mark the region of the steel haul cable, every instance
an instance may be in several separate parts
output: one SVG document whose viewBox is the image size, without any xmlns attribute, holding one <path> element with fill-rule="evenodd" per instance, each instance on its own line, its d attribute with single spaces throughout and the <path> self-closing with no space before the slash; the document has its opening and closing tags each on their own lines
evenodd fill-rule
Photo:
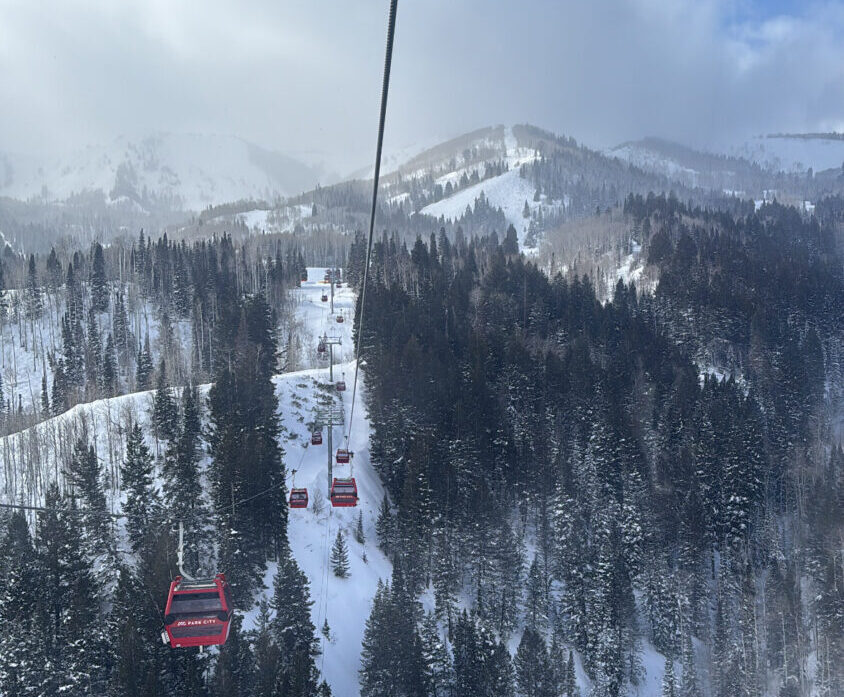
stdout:
<svg viewBox="0 0 844 697">
<path fill-rule="evenodd" d="M 397 0 L 391 0 L 388 23 L 387 39 L 382 88 L 378 134 L 376 152 L 373 186 L 366 257 L 361 288 L 361 296 L 360 309 L 357 320 L 357 335 L 355 351 L 355 367 L 350 411 L 349 426 L 346 437 L 347 447 L 350 447 L 350 441 L 354 417 L 357 385 L 360 362 L 360 351 L 362 335 L 363 317 L 365 304 L 367 281 L 373 243 L 375 217 L 376 213 L 382 150 L 393 48 L 397 5 Z"/>
</svg>

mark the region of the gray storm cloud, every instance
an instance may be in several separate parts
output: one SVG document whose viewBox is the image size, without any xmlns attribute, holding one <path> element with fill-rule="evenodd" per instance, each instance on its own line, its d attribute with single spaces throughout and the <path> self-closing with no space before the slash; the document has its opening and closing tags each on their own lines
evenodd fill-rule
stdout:
<svg viewBox="0 0 844 697">
<path fill-rule="evenodd" d="M 488 124 L 530 122 L 598 146 L 647 135 L 659 135 L 698 145 L 716 146 L 754 134 L 773 131 L 827 130 L 844 127 L 844 8 L 841 3 L 814 3 L 795 17 L 762 14 L 737 22 L 733 3 L 722 0 L 603 0 L 583 1 L 409 0 L 400 3 L 387 143 L 394 148 L 423 143 Z M 373 149 L 387 3 L 373 0 L 202 2 L 64 0 L 59 2 L 5 0 L 0 8 L 0 150 L 43 153 L 160 131 L 231 133 L 285 153 L 315 153 L 335 170 L 347 170 L 367 162 Z"/>
</svg>

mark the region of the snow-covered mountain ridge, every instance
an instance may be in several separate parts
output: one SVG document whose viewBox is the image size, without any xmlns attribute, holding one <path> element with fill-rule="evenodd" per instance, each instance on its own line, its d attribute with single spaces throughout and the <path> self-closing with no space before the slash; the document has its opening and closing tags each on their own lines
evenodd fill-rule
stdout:
<svg viewBox="0 0 844 697">
<path fill-rule="evenodd" d="M 64 157 L 43 160 L 34 157 L 0 153 L 0 195 L 21 200 L 63 201 L 83 192 L 102 192 L 108 200 L 129 199 L 144 208 L 160 206 L 188 210 L 200 210 L 212 205 L 243 199 L 273 199 L 313 188 L 326 174 L 320 169 L 232 136 L 166 133 L 135 140 L 122 137 L 106 145 L 89 147 Z"/>
</svg>

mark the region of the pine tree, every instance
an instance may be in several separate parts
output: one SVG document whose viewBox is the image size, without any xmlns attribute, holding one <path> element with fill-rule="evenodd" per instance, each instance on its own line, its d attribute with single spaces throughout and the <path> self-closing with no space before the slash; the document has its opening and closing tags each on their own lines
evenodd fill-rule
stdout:
<svg viewBox="0 0 844 697">
<path fill-rule="evenodd" d="M 259 611 L 255 630 L 253 636 L 253 647 L 255 662 L 255 671 L 254 694 L 258 697 L 270 697 L 273 693 L 282 658 L 281 653 L 273 638 L 270 611 L 270 604 L 263 598 L 258 605 Z"/>
<path fill-rule="evenodd" d="M 546 591 L 538 561 L 538 557 L 535 555 L 530 567 L 526 580 L 525 619 L 528 627 L 540 630 L 547 624 L 547 612 L 545 607 Z"/>
<path fill-rule="evenodd" d="M 50 403 L 47 378 L 46 366 L 42 366 L 41 400 L 41 410 L 42 418 L 48 418 L 50 415 Z M 0 385 L 0 401 L 2 401 L 2 385 Z"/>
<path fill-rule="evenodd" d="M 316 686 L 317 674 L 315 660 L 319 650 L 315 634 L 315 628 L 310 617 L 310 608 L 313 604 L 309 595 L 307 578 L 298 566 L 286 544 L 282 549 L 274 584 L 271 605 L 276 614 L 271 623 L 271 628 L 273 639 L 280 653 L 281 669 L 278 679 L 289 686 L 297 685 L 302 686 L 303 691 L 290 694 L 312 694 Z"/>
<path fill-rule="evenodd" d="M 86 444 L 84 440 L 80 439 L 76 443 L 66 474 L 67 479 L 73 489 L 74 495 L 84 503 L 84 508 L 80 513 L 88 539 L 88 550 L 111 557 L 114 546 L 107 506 L 101 480 L 101 470 L 98 458 L 93 447 Z"/>
<path fill-rule="evenodd" d="M 505 238 L 502 244 L 501 249 L 505 255 L 516 255 L 519 253 L 517 232 L 514 226 L 511 224 L 507 227 Z"/>
<path fill-rule="evenodd" d="M 681 656 L 682 673 L 679 693 L 681 697 L 701 697 L 698 684 L 694 650 L 691 637 L 687 631 L 684 638 L 682 657 Z"/>
<path fill-rule="evenodd" d="M 5 280 L 4 275 L 4 270 L 2 258 L 0 258 L 0 323 L 5 317 L 7 304 Z M 0 250 L 1 253 L 4 250 Z"/>
<path fill-rule="evenodd" d="M 231 357 L 220 362 L 214 385 L 209 391 L 210 423 L 208 438 L 212 456 L 209 472 L 214 506 L 221 519 L 217 529 L 221 564 L 232 570 L 235 599 L 247 599 L 260 581 L 267 556 L 278 553 L 286 535 L 287 517 L 285 473 L 280 444 L 280 426 L 275 386 L 272 380 L 277 360 L 273 315 L 261 293 L 246 301 L 238 314 Z M 251 498 L 249 505 L 232 507 L 232 502 Z"/>
<path fill-rule="evenodd" d="M 373 608 L 366 625 L 361 655 L 360 685 L 362 697 L 386 697 L 390 695 L 401 695 L 407 697 L 423 697 L 429 694 L 429 677 L 426 670 L 422 641 L 416 628 L 414 613 L 408 611 L 408 602 L 406 591 L 394 595 L 380 580 L 373 602 Z M 405 581 L 398 579 L 403 586 Z"/>
<path fill-rule="evenodd" d="M 151 378 L 153 371 L 153 366 L 148 334 L 146 334 L 143 349 L 138 353 L 136 372 L 136 389 L 142 391 L 150 389 L 151 385 Z"/>
<path fill-rule="evenodd" d="M 107 397 L 115 396 L 118 392 L 116 360 L 114 341 L 113 336 L 109 333 L 106 343 L 102 359 L 102 372 L 101 376 L 102 388 L 102 394 Z"/>
<path fill-rule="evenodd" d="M 177 410 L 166 377 L 166 365 L 163 357 L 159 364 L 156 386 L 156 390 L 153 402 L 152 420 L 155 431 L 156 438 L 168 442 L 174 440 L 177 434 Z"/>
<path fill-rule="evenodd" d="M 198 398 L 195 387 L 188 386 L 182 389 L 182 420 L 174 442 L 170 443 L 165 454 L 163 471 L 165 496 L 174 510 L 179 511 L 184 519 L 184 543 L 185 557 L 192 568 L 200 568 L 202 560 L 209 556 L 208 544 L 205 538 L 204 532 L 209 516 L 204 500 L 200 478 L 199 463 L 201 455 L 201 421 Z"/>
<path fill-rule="evenodd" d="M 453 686 L 453 672 L 450 657 L 446 645 L 440 635 L 436 620 L 433 614 L 427 613 L 423 620 L 420 633 L 421 642 L 427 677 L 431 688 L 431 697 L 445 697 L 450 694 Z"/>
<path fill-rule="evenodd" d="M 89 396 L 95 396 L 102 381 L 102 344 L 96 315 L 93 307 L 90 307 L 88 315 L 84 356 L 86 391 Z"/>
<path fill-rule="evenodd" d="M 535 629 L 529 626 L 525 629 L 515 657 L 516 679 L 521 697 L 554 697 L 553 674 L 549 662 L 545 642 Z"/>
<path fill-rule="evenodd" d="M 143 597 L 146 591 L 132 571 L 124 567 L 120 571 L 114 597 L 113 605 L 109 621 L 109 642 L 113 648 L 114 660 L 110 678 L 110 695 L 124 695 L 128 697 L 145 697 L 151 693 L 152 689 L 163 690 L 157 675 L 154 644 L 148 642 L 155 638 L 147 634 L 143 609 L 138 606 L 138 599 Z"/>
<path fill-rule="evenodd" d="M 386 493 L 383 498 L 376 523 L 376 535 L 379 547 L 387 556 L 391 556 L 393 543 L 394 531 L 394 520 L 389 503 Z"/>
<path fill-rule="evenodd" d="M 63 530 L 59 539 L 62 545 L 58 556 L 61 573 L 61 596 L 60 604 L 63 610 L 57 643 L 64 647 L 62 653 L 64 688 L 59 687 L 59 693 L 66 691 L 70 694 L 104 694 L 107 685 L 109 657 L 106 630 L 98 615 L 99 602 L 103 590 L 93 571 L 93 556 L 86 553 L 86 544 L 81 534 L 84 517 L 72 504 L 59 518 Z"/>
<path fill-rule="evenodd" d="M 572 651 L 569 651 L 568 662 L 567 660 L 564 681 L 564 694 L 568 697 L 580 697 L 579 688 L 577 684 L 574 657 Z"/>
<path fill-rule="evenodd" d="M 38 651 L 37 616 L 36 610 L 39 593 L 39 580 L 33 560 L 34 553 L 27 523 L 22 512 L 16 511 L 9 518 L 0 534 L 0 619 L 6 629 L 0 636 L 0 690 L 5 695 L 24 695 L 32 692 L 34 686 L 40 682 L 40 670 L 39 659 L 42 654 Z"/>
<path fill-rule="evenodd" d="M 104 256 L 102 246 L 99 242 L 95 242 L 92 249 L 92 259 L 89 280 L 91 287 L 91 293 L 92 307 L 95 312 L 103 312 L 107 310 L 109 305 L 109 291 L 106 277 Z"/>
<path fill-rule="evenodd" d="M 228 637 L 225 644 L 221 648 L 215 664 L 213 677 L 211 682 L 212 694 L 218 697 L 252 697 L 255 679 L 254 670 L 254 658 L 249 643 L 242 634 L 242 617 L 238 614 L 233 614 Z"/>
<path fill-rule="evenodd" d="M 127 314 L 123 291 L 119 289 L 115 296 L 114 309 L 112 324 L 112 329 L 119 362 L 121 366 L 126 366 L 129 360 L 130 350 L 133 340 L 128 319 Z"/>
<path fill-rule="evenodd" d="M 364 545 L 365 543 L 365 537 L 363 523 L 363 518 L 362 511 L 359 511 L 354 534 L 355 539 L 359 544 Z"/>
<path fill-rule="evenodd" d="M 27 317 L 30 319 L 36 319 L 40 318 L 43 310 L 43 303 L 42 294 L 37 275 L 35 259 L 35 255 L 30 253 L 25 293 L 25 304 Z"/>
<path fill-rule="evenodd" d="M 666 658 L 662 686 L 662 697 L 678 697 L 678 694 L 674 672 L 673 660 L 670 656 Z"/>
<path fill-rule="evenodd" d="M 337 535 L 331 549 L 330 561 L 332 570 L 335 576 L 344 579 L 348 577 L 350 572 L 349 567 L 348 549 L 342 531 L 338 529 Z"/>
<path fill-rule="evenodd" d="M 136 554 L 142 553 L 149 542 L 153 525 L 159 523 L 161 514 L 159 495 L 153 480 L 154 468 L 152 455 L 144 442 L 143 434 L 139 425 L 135 424 L 130 431 L 126 446 L 126 456 L 121 468 L 121 475 L 123 487 L 126 493 L 126 500 L 123 510 L 127 518 L 126 529 L 129 541 Z"/>
<path fill-rule="evenodd" d="M 453 533 L 449 530 L 438 527 L 435 531 L 435 548 L 432 568 L 433 584 L 435 596 L 435 612 L 438 619 L 446 624 L 450 633 L 457 600 L 457 592 L 460 580 L 459 573 L 452 545 Z"/>
</svg>

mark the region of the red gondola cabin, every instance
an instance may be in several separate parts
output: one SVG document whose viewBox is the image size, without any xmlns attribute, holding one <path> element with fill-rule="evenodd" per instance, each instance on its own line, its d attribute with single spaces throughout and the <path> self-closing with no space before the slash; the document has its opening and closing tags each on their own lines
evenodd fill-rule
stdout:
<svg viewBox="0 0 844 697">
<path fill-rule="evenodd" d="M 311 445 L 321 445 L 323 441 L 321 431 L 314 431 L 311 436 Z"/>
<path fill-rule="evenodd" d="M 306 488 L 292 488 L 290 492 L 289 501 L 289 508 L 302 509 L 308 507 L 308 492 Z"/>
<path fill-rule="evenodd" d="M 327 294 L 322 294 L 321 299 L 322 302 L 326 302 L 328 301 L 328 297 Z"/>
<path fill-rule="evenodd" d="M 350 463 L 351 455 L 350 451 L 347 449 L 341 448 L 336 451 L 336 460 L 337 464 L 346 464 Z"/>
<path fill-rule="evenodd" d="M 317 352 L 320 354 L 324 354 L 326 351 L 326 346 L 325 342 L 321 341 L 318 344 L 317 348 Z"/>
<path fill-rule="evenodd" d="M 337 391 L 341 392 L 346 390 L 346 385 L 345 381 L 342 381 L 342 380 L 337 382 L 335 386 Z"/>
<path fill-rule="evenodd" d="M 223 573 L 219 573 L 212 578 L 187 580 L 178 575 L 171 583 L 164 616 L 166 635 L 171 648 L 222 645 L 228 637 L 233 608 L 231 592 Z"/>
<path fill-rule="evenodd" d="M 355 478 L 334 478 L 332 484 L 330 495 L 331 503 L 333 507 L 353 507 L 357 505 L 358 495 Z"/>
<path fill-rule="evenodd" d="M 344 319 L 343 315 L 337 315 L 336 320 L 337 323 L 344 323 Z"/>
</svg>

